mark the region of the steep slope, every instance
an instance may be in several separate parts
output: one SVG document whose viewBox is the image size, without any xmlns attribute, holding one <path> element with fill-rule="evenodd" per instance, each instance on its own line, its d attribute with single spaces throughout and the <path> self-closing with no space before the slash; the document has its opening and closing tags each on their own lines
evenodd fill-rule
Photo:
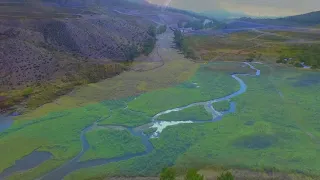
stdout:
<svg viewBox="0 0 320 180">
<path fill-rule="evenodd" d="M 127 67 L 122 63 L 131 60 L 138 55 L 144 52 L 146 42 L 154 42 L 156 38 L 149 33 L 149 27 L 155 25 L 152 21 L 138 17 L 133 17 L 124 15 L 117 13 L 112 10 L 113 6 L 100 7 L 99 11 L 95 10 L 95 2 L 88 6 L 78 8 L 62 7 L 59 5 L 23 2 L 8 3 L 1 1 L 0 6 L 0 29 L 0 98 L 1 96 L 0 111 L 24 101 L 34 108 L 72 90 L 74 86 L 98 81 L 118 74 Z M 33 98 L 38 102 L 28 103 Z M 124 1 L 119 2 L 114 4 L 125 3 Z"/>
</svg>

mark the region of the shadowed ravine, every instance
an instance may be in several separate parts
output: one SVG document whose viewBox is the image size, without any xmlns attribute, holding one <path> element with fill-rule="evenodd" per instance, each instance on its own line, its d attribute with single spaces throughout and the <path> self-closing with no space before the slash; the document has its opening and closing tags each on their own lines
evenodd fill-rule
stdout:
<svg viewBox="0 0 320 180">
<path fill-rule="evenodd" d="M 228 113 L 235 111 L 235 102 L 231 102 L 230 105 L 229 111 L 223 112 L 219 112 L 214 109 L 212 105 L 215 102 L 228 101 L 233 98 L 246 92 L 247 87 L 243 80 L 237 76 L 247 76 L 250 74 L 232 74 L 232 78 L 236 79 L 240 85 L 240 89 L 233 93 L 224 97 L 203 102 L 199 102 L 193 103 L 189 105 L 168 110 L 161 112 L 157 114 L 152 118 L 152 122 L 138 127 L 133 128 L 129 128 L 124 126 L 100 126 L 96 124 L 99 120 L 89 127 L 85 128 L 82 132 L 80 137 L 82 144 L 82 150 L 77 156 L 60 167 L 37 179 L 52 180 L 63 179 L 63 177 L 74 171 L 78 170 L 82 168 L 87 168 L 96 166 L 103 165 L 113 162 L 117 162 L 130 159 L 134 157 L 143 156 L 149 154 L 153 150 L 153 146 L 149 140 L 151 138 L 155 138 L 159 137 L 163 129 L 167 128 L 166 127 L 184 123 L 204 123 L 215 122 L 221 120 L 222 116 Z M 145 151 L 143 152 L 132 154 L 128 154 L 118 157 L 103 159 L 98 159 L 79 162 L 79 160 L 84 153 L 91 147 L 85 137 L 85 133 L 96 127 L 125 129 L 129 131 L 133 136 L 140 137 L 142 142 L 145 147 Z M 158 121 L 157 118 L 161 115 L 169 113 L 175 111 L 179 111 L 194 106 L 207 106 L 206 109 L 210 110 L 213 116 L 212 120 L 206 121 L 166 121 Z M 151 127 L 157 128 L 156 132 L 149 137 L 143 133 L 144 130 Z M 251 76 L 259 76 L 261 71 L 257 69 L 252 65 L 245 62 L 251 69 L 256 70 L 256 74 Z"/>
</svg>

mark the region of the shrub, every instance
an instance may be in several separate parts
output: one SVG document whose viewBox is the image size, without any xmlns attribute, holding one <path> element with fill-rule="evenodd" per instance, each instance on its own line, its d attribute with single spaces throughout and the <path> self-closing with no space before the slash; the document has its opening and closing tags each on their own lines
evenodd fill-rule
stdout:
<svg viewBox="0 0 320 180">
<path fill-rule="evenodd" d="M 157 30 L 155 26 L 150 26 L 148 29 L 147 33 L 151 36 L 154 37 L 156 37 Z"/>
<path fill-rule="evenodd" d="M 165 32 L 166 32 L 167 26 L 165 25 L 161 25 L 157 30 L 157 34 L 161 34 Z"/>
<path fill-rule="evenodd" d="M 222 173 L 218 178 L 217 176 L 217 180 L 234 180 L 234 176 L 229 172 L 226 172 Z"/>
<path fill-rule="evenodd" d="M 189 169 L 184 179 L 187 180 L 204 180 L 204 179 L 203 175 L 198 174 L 197 171 L 198 170 L 193 169 Z"/>
<path fill-rule="evenodd" d="M 160 180 L 175 180 L 176 178 L 175 179 L 176 174 L 175 170 L 172 168 L 164 168 L 161 173 L 160 176 Z"/>
<path fill-rule="evenodd" d="M 29 96 L 33 91 L 34 90 L 30 87 L 26 88 L 25 88 L 22 93 L 23 96 Z"/>
</svg>

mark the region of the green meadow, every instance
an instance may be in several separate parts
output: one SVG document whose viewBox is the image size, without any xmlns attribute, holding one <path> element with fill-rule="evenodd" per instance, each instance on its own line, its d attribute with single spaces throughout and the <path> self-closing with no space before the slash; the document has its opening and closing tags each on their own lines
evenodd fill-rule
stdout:
<svg viewBox="0 0 320 180">
<path fill-rule="evenodd" d="M 318 155 L 320 148 L 320 137 L 318 120 L 320 119 L 319 107 L 320 89 L 319 72 L 313 71 L 306 71 L 299 69 L 254 64 L 262 73 L 260 77 L 241 76 L 248 86 L 247 92 L 233 99 L 237 104 L 236 113 L 226 115 L 222 120 L 214 123 L 194 124 L 184 124 L 167 127 L 158 138 L 150 140 L 156 149 L 146 156 L 133 158 L 128 160 L 76 171 L 68 175 L 65 179 L 76 179 L 80 177 L 88 177 L 127 175 L 128 176 L 155 175 L 164 167 L 172 165 L 181 171 L 191 167 L 200 169 L 210 167 L 224 167 L 238 169 L 250 169 L 263 172 L 276 171 L 291 173 L 308 174 L 319 178 L 320 172 L 320 160 Z"/>
<path fill-rule="evenodd" d="M 262 171 L 273 169 L 285 172 L 301 173 L 320 176 L 320 125 L 318 121 L 320 117 L 320 76 L 319 72 L 273 65 L 266 65 L 254 64 L 261 72 L 261 76 L 257 77 L 247 76 L 239 76 L 247 85 L 247 92 L 230 100 L 236 102 L 236 112 L 223 117 L 221 121 L 198 124 L 181 124 L 165 128 L 158 138 L 149 139 L 154 147 L 150 154 L 100 166 L 77 170 L 68 175 L 64 179 L 83 179 L 104 176 L 156 176 L 163 167 L 173 166 L 182 171 L 187 168 L 225 167 L 230 168 L 246 168 Z M 82 149 L 80 135 L 83 129 L 96 123 L 100 125 L 120 125 L 134 127 L 149 123 L 155 114 L 170 109 L 184 106 L 192 103 L 205 101 L 226 96 L 239 89 L 239 83 L 231 77 L 231 73 L 241 71 L 251 71 L 237 63 L 225 63 L 217 62 L 201 66 L 191 78 L 178 85 L 150 91 L 138 96 L 115 100 L 108 100 L 62 111 L 52 112 L 42 117 L 29 120 L 16 121 L 11 128 L 0 134 L 0 154 L 7 154 L 0 160 L 0 171 L 13 165 L 18 160 L 36 149 L 52 153 L 53 158 L 28 171 L 13 174 L 9 179 L 34 179 L 60 166 L 75 157 Z M 84 155 L 80 160 L 115 157 L 144 151 L 145 148 L 140 139 L 131 135 L 128 131 L 102 128 L 98 127 L 85 134 L 91 148 Z M 180 120 L 211 119 L 211 114 L 208 114 L 203 106 L 195 106 L 178 112 L 174 112 L 160 116 L 159 120 Z M 229 101 L 223 101 L 212 105 L 218 110 L 224 110 L 229 108 Z M 155 129 L 148 129 L 143 132 L 149 135 L 153 133 Z M 29 146 L 20 146 L 27 142 Z"/>
</svg>

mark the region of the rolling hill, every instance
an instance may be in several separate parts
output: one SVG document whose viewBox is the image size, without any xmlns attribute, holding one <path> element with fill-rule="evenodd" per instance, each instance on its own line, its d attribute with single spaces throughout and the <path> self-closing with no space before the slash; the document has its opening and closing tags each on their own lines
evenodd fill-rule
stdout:
<svg viewBox="0 0 320 180">
<path fill-rule="evenodd" d="M 315 26 L 320 24 L 320 11 L 314 11 L 316 12 L 312 12 L 300 15 L 291 16 L 273 19 L 262 19 L 244 18 L 240 18 L 240 20 L 258 23 L 272 25 L 294 26 Z"/>
</svg>

